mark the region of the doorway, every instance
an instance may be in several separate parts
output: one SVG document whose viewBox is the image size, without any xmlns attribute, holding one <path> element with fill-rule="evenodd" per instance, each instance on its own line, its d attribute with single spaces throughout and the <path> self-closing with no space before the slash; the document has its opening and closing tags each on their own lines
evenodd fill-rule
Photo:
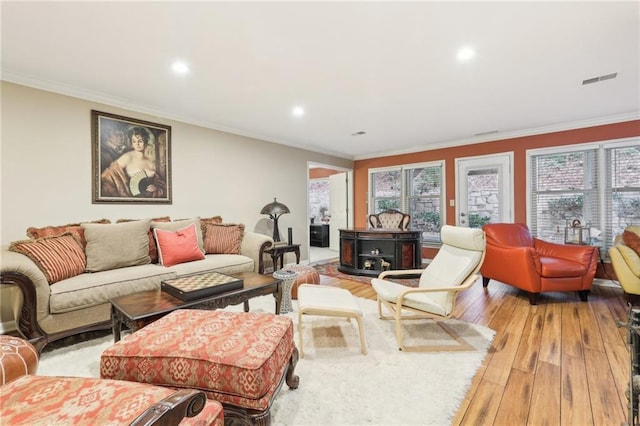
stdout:
<svg viewBox="0 0 640 426">
<path fill-rule="evenodd" d="M 513 202 L 513 152 L 483 156 L 460 158 L 456 160 L 456 226 L 479 228 L 486 223 L 513 223 L 513 213 L 514 209 Z"/>
<path fill-rule="evenodd" d="M 309 263 L 324 262 L 339 258 L 339 229 L 353 227 L 353 192 L 352 171 L 328 165 L 309 163 L 308 168 L 308 182 L 309 252 Z"/>
</svg>

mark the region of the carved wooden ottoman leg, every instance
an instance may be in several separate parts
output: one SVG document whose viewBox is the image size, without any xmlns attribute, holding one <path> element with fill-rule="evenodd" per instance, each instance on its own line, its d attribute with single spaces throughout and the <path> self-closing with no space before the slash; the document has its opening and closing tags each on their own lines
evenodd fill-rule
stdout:
<svg viewBox="0 0 640 426">
<path fill-rule="evenodd" d="M 295 375 L 294 372 L 296 366 L 299 359 L 299 353 L 298 349 L 294 346 L 289 364 L 286 371 L 286 383 L 290 389 L 297 389 L 299 385 L 299 376 Z"/>
</svg>

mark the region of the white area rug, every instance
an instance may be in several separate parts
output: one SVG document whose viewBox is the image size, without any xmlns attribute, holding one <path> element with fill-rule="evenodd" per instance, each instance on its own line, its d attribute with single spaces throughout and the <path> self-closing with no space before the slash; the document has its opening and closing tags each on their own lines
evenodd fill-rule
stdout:
<svg viewBox="0 0 640 426">
<path fill-rule="evenodd" d="M 376 302 L 356 297 L 363 312 L 368 354 L 362 356 L 356 322 L 336 318 L 304 316 L 305 358 L 300 359 L 295 372 L 300 378 L 300 388 L 291 391 L 285 384 L 274 402 L 272 409 L 272 420 L 275 425 L 449 425 L 470 386 L 473 377 L 480 366 L 495 333 L 489 328 L 453 320 L 446 322 L 478 350 L 468 352 L 418 353 L 404 352 L 397 350 L 393 322 L 378 319 Z M 99 377 L 99 358 L 102 351 L 112 343 L 112 335 L 44 353 L 37 374 Z M 415 320 L 406 328 L 405 337 L 416 343 L 423 341 L 449 343 L 454 341 L 430 321 Z M 274 312 L 274 302 L 270 295 L 251 300 L 251 312 Z M 226 309 L 241 312 L 241 304 Z M 297 310 L 289 314 L 297 324 Z"/>
</svg>

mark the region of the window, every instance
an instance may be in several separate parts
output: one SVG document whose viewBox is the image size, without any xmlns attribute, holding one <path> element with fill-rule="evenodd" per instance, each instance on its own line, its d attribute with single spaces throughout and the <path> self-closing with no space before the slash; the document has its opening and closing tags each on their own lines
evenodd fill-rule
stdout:
<svg viewBox="0 0 640 426">
<path fill-rule="evenodd" d="M 627 225 L 640 224 L 640 145 L 605 148 L 605 154 L 607 169 L 605 188 L 606 212 L 605 235 L 613 237 L 620 234 Z"/>
<path fill-rule="evenodd" d="M 416 230 L 422 230 L 423 242 L 440 242 L 440 228 L 444 221 L 444 162 L 435 162 L 425 164 L 407 165 L 390 168 L 370 170 L 370 195 L 369 214 L 378 213 L 390 208 L 399 210 L 411 216 L 410 228 Z"/>
<path fill-rule="evenodd" d="M 529 222 L 532 233 L 540 239 L 558 243 L 565 243 L 565 229 L 579 221 L 581 226 L 589 229 L 589 243 L 601 247 L 601 256 L 606 257 L 615 237 L 629 224 L 640 223 L 640 146 L 636 140 L 612 143 L 579 145 L 547 150 L 534 150 L 529 153 Z"/>
</svg>

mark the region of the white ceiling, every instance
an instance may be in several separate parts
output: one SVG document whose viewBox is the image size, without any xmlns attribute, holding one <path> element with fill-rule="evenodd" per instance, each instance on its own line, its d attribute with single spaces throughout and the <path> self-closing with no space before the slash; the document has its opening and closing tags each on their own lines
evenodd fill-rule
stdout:
<svg viewBox="0 0 640 426">
<path fill-rule="evenodd" d="M 158 2 L 1 2 L 2 79 L 159 116 L 348 158 L 357 159 L 582 126 L 640 118 L 640 2 L 573 2 Z M 456 59 L 457 50 L 465 45 L 473 46 L 477 55 L 465 64 Z M 190 74 L 177 77 L 169 67 L 176 58 L 188 62 Z M 617 72 L 617 78 L 583 86 L 582 80 Z M 303 117 L 293 117 L 290 110 L 300 104 L 307 111 Z M 498 130 L 491 135 L 473 135 Z M 362 130 L 367 135 L 351 136 Z"/>
</svg>

